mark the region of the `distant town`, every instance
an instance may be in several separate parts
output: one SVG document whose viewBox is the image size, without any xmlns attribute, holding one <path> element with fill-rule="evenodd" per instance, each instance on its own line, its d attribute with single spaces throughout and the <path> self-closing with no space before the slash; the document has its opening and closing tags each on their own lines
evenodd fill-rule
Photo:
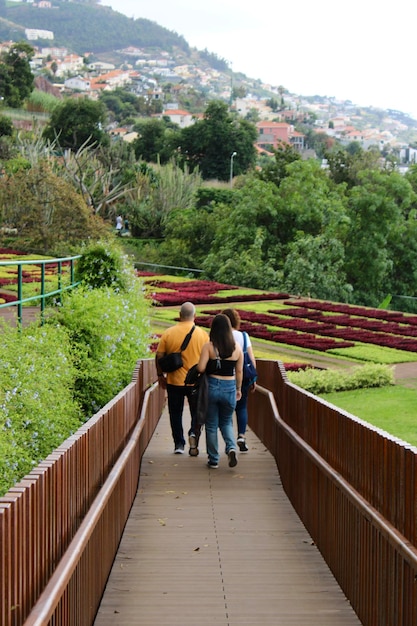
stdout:
<svg viewBox="0 0 417 626">
<path fill-rule="evenodd" d="M 345 146 L 356 141 L 364 150 L 375 146 L 382 152 L 395 154 L 399 164 L 404 168 L 417 161 L 417 121 L 398 111 L 385 111 L 375 108 L 362 108 L 349 101 L 341 101 L 325 97 L 305 97 L 289 93 L 284 87 L 261 83 L 242 75 L 237 76 L 195 63 L 180 64 L 172 54 L 162 50 L 152 51 L 131 46 L 115 51 L 115 57 L 123 62 L 109 62 L 92 53 L 81 56 L 70 52 L 66 47 L 37 46 L 37 41 L 54 40 L 53 31 L 25 29 L 25 36 L 36 52 L 30 65 L 37 79 L 35 83 L 38 89 L 48 89 L 58 97 L 83 95 L 96 100 L 102 92 L 117 89 L 125 89 L 158 103 L 154 117 L 166 117 L 183 129 L 201 117 L 202 112 L 187 109 L 181 104 L 190 90 L 201 90 L 209 99 L 220 98 L 230 103 L 231 110 L 255 123 L 259 132 L 256 146 L 259 152 L 267 154 L 282 141 L 290 144 L 308 157 L 310 148 L 305 134 L 298 129 L 304 124 Z M 128 127 L 119 127 L 116 121 L 108 130 L 114 135 L 130 141 L 137 135 Z M 42 8 L 50 8 L 51 3 L 44 0 L 36 4 Z M 0 51 L 7 50 L 12 42 L 2 42 Z M 48 77 L 50 86 L 38 78 Z"/>
</svg>

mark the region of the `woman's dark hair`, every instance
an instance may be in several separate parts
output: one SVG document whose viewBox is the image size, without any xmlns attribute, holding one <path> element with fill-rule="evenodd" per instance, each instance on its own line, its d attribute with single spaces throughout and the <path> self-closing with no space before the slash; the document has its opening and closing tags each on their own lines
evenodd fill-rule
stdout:
<svg viewBox="0 0 417 626">
<path fill-rule="evenodd" d="M 240 316 L 237 310 L 230 308 L 226 309 L 221 312 L 228 317 L 231 323 L 231 325 L 233 329 L 239 330 L 240 326 L 241 320 Z"/>
<path fill-rule="evenodd" d="M 221 358 L 229 358 L 232 354 L 235 348 L 235 342 L 232 331 L 230 320 L 225 314 L 220 313 L 215 316 L 212 321 L 210 333 L 210 340 L 212 341 L 213 345 L 218 351 Z"/>
</svg>

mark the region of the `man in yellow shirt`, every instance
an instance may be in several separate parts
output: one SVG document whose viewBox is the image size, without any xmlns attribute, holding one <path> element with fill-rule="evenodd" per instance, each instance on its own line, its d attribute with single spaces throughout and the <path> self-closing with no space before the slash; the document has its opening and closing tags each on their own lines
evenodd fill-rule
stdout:
<svg viewBox="0 0 417 626">
<path fill-rule="evenodd" d="M 159 365 L 158 360 L 164 355 L 180 351 L 181 345 L 188 332 L 194 327 L 195 307 L 191 302 L 184 302 L 180 309 L 180 318 L 178 323 L 164 331 L 160 339 L 156 354 L 156 364 L 160 386 L 167 389 L 169 415 L 174 445 L 174 453 L 179 454 L 184 453 L 185 442 L 182 421 L 185 397 L 188 398 L 191 416 L 191 426 L 188 432 L 189 443 L 190 447 L 189 452 L 190 456 L 198 456 L 198 442 L 201 428 L 197 422 L 194 403 L 190 403 L 190 398 L 192 387 L 184 384 L 188 370 L 199 361 L 202 346 L 209 340 L 208 333 L 201 327 L 195 327 L 188 345 L 182 353 L 183 366 L 172 372 L 164 374 Z"/>
</svg>

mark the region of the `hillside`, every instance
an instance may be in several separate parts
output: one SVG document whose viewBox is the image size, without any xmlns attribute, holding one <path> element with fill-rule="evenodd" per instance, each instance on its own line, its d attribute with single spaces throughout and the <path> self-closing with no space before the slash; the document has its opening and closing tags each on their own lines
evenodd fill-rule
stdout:
<svg viewBox="0 0 417 626">
<path fill-rule="evenodd" d="M 52 9 L 42 9 L 31 4 L 17 3 L 13 6 L 8 6 L 5 11 L 5 17 L 0 26 L 0 37 L 4 40 L 15 39 L 16 32 L 20 33 L 22 28 L 49 30 L 54 32 L 54 46 L 66 46 L 71 51 L 79 54 L 107 52 L 131 46 L 148 48 L 155 47 L 170 50 L 175 47 L 185 54 L 189 54 L 189 46 L 183 37 L 160 26 L 156 23 L 145 19 L 139 19 L 133 20 L 113 10 L 109 7 L 71 2 L 62 2 L 54 0 Z M 46 41 L 38 40 L 45 45 Z"/>
<path fill-rule="evenodd" d="M 191 48 L 184 37 L 159 25 L 155 22 L 142 18 L 130 18 L 108 7 L 90 2 L 71 2 L 59 0 L 52 0 L 51 8 L 42 8 L 26 2 L 0 2 L 0 41 L 25 39 L 25 29 L 39 29 L 53 32 L 54 38 L 30 41 L 34 46 L 53 46 L 66 48 L 70 52 L 120 66 L 133 63 L 125 51 L 130 47 L 140 51 L 147 57 L 157 58 L 164 55 L 167 67 L 188 65 L 190 69 L 187 78 L 181 77 L 190 87 L 210 97 L 225 97 L 232 82 L 234 88 L 255 99 L 267 99 L 278 95 L 278 88 L 266 85 L 241 73 L 232 72 L 226 61 L 210 51 Z M 373 107 L 359 109 L 349 101 L 336 103 L 323 96 L 293 96 L 287 91 L 285 95 L 286 109 L 320 110 L 311 105 L 327 105 L 329 114 L 356 118 L 351 123 L 359 130 L 369 127 L 393 132 L 396 138 L 404 144 L 417 144 L 417 121 L 399 111 L 383 111 Z M 201 70 L 212 70 L 211 79 L 204 84 L 200 81 Z M 148 77 L 153 78 L 155 74 L 155 67 L 148 68 Z M 184 107 L 190 108 L 185 102 Z"/>
</svg>

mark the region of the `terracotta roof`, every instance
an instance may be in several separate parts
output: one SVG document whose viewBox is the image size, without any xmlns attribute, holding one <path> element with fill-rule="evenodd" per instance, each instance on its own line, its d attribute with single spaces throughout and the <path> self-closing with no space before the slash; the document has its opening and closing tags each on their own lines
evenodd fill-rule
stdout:
<svg viewBox="0 0 417 626">
<path fill-rule="evenodd" d="M 257 127 L 281 127 L 283 128 L 291 126 L 288 123 L 284 122 L 275 122 L 261 121 L 256 124 Z"/>
<path fill-rule="evenodd" d="M 181 116 L 187 115 L 191 115 L 188 111 L 177 109 L 168 109 L 163 112 L 163 115 L 183 115 Z"/>
</svg>

